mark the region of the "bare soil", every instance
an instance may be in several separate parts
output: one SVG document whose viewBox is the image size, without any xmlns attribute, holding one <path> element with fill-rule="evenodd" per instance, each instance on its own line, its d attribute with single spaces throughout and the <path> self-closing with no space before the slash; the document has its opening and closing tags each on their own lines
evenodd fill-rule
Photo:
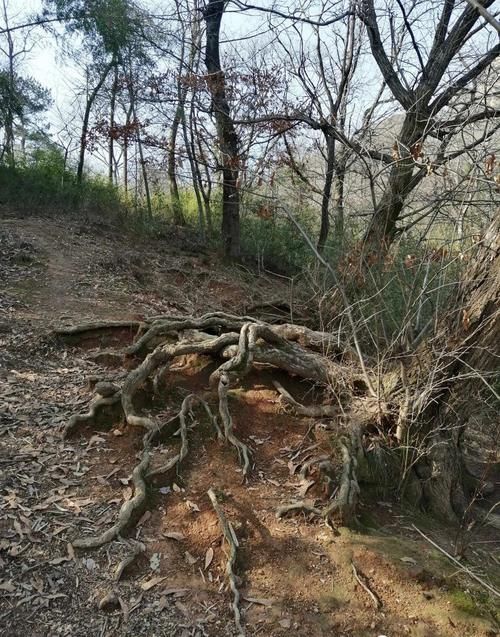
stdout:
<svg viewBox="0 0 500 637">
<path fill-rule="evenodd" d="M 237 436 L 251 448 L 255 465 L 245 483 L 235 451 L 217 440 L 202 413 L 189 433 L 190 454 L 173 482 L 154 481 L 148 496 L 148 507 L 132 534 L 97 550 L 76 553 L 71 544 L 74 537 L 103 530 L 114 523 L 121 504 L 132 496 L 130 476 L 141 448 L 141 433 L 118 422 L 104 422 L 102 427 L 63 441 L 60 432 L 72 414 L 84 412 L 92 396 L 88 381 L 92 377 L 113 379 L 118 371 L 92 361 L 93 352 L 119 344 L 103 337 L 70 346 L 50 337 L 53 327 L 98 319 L 132 319 L 162 313 L 201 314 L 214 309 L 242 313 L 268 299 L 289 299 L 286 281 L 226 266 L 213 254 L 197 254 L 185 233 L 154 240 L 136 238 L 100 222 L 67 218 L 3 216 L 0 227 L 0 626 L 7 636 L 215 636 L 236 634 L 224 570 L 227 557 L 219 523 L 206 492 L 212 487 L 239 540 L 237 567 L 244 629 L 248 635 L 388 637 L 487 636 L 498 635 L 498 610 L 494 596 L 488 595 L 419 534 L 415 526 L 452 554 L 458 549 L 461 561 L 493 586 L 499 587 L 500 537 L 485 529 L 474 530 L 457 543 L 457 533 L 380 496 L 362 499 L 357 529 L 331 529 L 305 515 L 277 519 L 277 507 L 303 496 L 308 485 L 298 475 L 297 466 L 312 454 L 332 453 L 331 433 L 321 421 L 292 416 L 284 409 L 271 382 L 276 377 L 295 396 L 313 401 L 315 389 L 269 369 L 251 374 L 229 395 Z M 181 360 L 165 379 L 160 403 L 145 406 L 164 418 L 176 413 L 184 396 L 191 392 L 208 394 L 209 359 Z M 116 567 L 140 545 L 144 548 L 116 582 Z M 304 495 L 312 500 L 325 497 L 316 483 Z M 176 449 L 162 448 L 167 459 Z M 127 330 L 117 336 L 127 343 Z"/>
</svg>

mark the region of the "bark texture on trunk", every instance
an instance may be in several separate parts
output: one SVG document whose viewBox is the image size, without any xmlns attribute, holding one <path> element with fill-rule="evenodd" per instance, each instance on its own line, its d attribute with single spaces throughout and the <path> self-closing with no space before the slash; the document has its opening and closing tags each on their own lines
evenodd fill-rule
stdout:
<svg viewBox="0 0 500 637">
<path fill-rule="evenodd" d="M 500 298 L 500 213 L 491 224 L 478 247 L 476 256 L 460 287 L 458 299 L 454 299 L 452 312 L 443 322 L 442 333 L 424 353 L 419 357 L 420 377 L 426 376 L 426 408 L 422 410 L 413 442 L 425 452 L 415 465 L 415 472 L 421 481 L 423 501 L 427 509 L 442 518 L 455 521 L 463 518 L 471 498 L 470 481 L 471 466 L 480 467 L 478 479 L 486 482 L 488 474 L 500 468 L 499 459 L 488 455 L 486 447 L 489 443 L 494 451 L 498 452 L 498 411 L 500 404 L 498 397 L 500 346 L 499 302 Z M 466 450 L 467 440 L 475 437 L 482 442 L 471 456 Z M 414 411 L 420 409 L 422 392 L 415 394 Z M 468 454 L 470 463 L 464 462 Z M 427 380 L 432 374 L 433 382 Z"/>
<path fill-rule="evenodd" d="M 425 175 L 425 171 L 421 169 L 416 169 L 415 162 L 411 151 L 415 144 L 422 141 L 425 129 L 426 116 L 410 110 L 406 115 L 399 135 L 393 149 L 394 163 L 390 172 L 387 184 L 375 210 L 369 226 L 365 234 L 364 241 L 367 252 L 384 253 L 391 244 L 395 237 L 397 228 L 397 222 L 409 195 Z"/>
<path fill-rule="evenodd" d="M 115 63 L 113 58 L 104 68 L 97 84 L 87 97 L 87 99 L 82 124 L 80 143 L 79 158 L 77 168 L 77 183 L 81 185 L 83 178 L 84 166 L 87 143 L 87 137 L 91 111 L 98 94 Z"/>
<path fill-rule="evenodd" d="M 327 135 L 326 138 L 327 158 L 325 180 L 322 196 L 321 213 L 321 223 L 317 249 L 321 252 L 324 250 L 328 237 L 330 225 L 330 220 L 329 216 L 330 212 L 330 203 L 335 167 L 335 138 L 331 135 Z"/>
<path fill-rule="evenodd" d="M 238 186 L 239 166 L 238 140 L 236 130 L 231 115 L 226 93 L 225 76 L 221 68 L 219 40 L 221 22 L 226 3 L 222 0 L 209 0 L 204 12 L 204 16 L 206 24 L 206 42 L 205 61 L 208 73 L 208 84 L 212 99 L 212 107 L 215 115 L 222 169 L 223 181 L 222 194 L 223 198 L 222 209 L 222 233 L 225 256 L 236 260 L 240 255 L 240 230 L 239 203 L 240 199 Z"/>
</svg>

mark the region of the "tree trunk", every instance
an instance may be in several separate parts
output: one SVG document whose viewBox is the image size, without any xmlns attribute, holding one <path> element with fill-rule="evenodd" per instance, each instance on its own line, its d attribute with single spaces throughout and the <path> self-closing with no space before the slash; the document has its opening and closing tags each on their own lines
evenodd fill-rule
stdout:
<svg viewBox="0 0 500 637">
<path fill-rule="evenodd" d="M 114 77 L 111 91 L 110 108 L 110 127 L 108 153 L 108 180 L 111 186 L 115 183 L 115 166 L 114 147 L 115 121 L 116 99 L 118 88 L 118 66 L 115 62 L 114 69 Z"/>
<path fill-rule="evenodd" d="M 183 225 L 185 222 L 183 217 L 176 172 L 176 142 L 178 130 L 182 115 L 183 105 L 179 104 L 178 105 L 175 112 L 171 130 L 169 147 L 167 160 L 168 164 L 167 173 L 168 173 L 170 194 L 174 223 L 178 225 Z"/>
<path fill-rule="evenodd" d="M 339 251 L 339 254 L 342 248 L 344 236 L 344 222 L 345 218 L 344 209 L 345 200 L 344 195 L 346 168 L 346 164 L 345 151 L 341 150 L 340 157 L 338 155 L 336 164 L 334 186 L 334 224 L 335 242 Z"/>
<path fill-rule="evenodd" d="M 80 186 L 83 180 L 83 176 L 88 129 L 91 110 L 96 98 L 115 62 L 113 58 L 105 67 L 97 84 L 88 96 L 86 103 L 82 125 L 80 144 L 79 159 L 77 169 L 77 182 Z"/>
<path fill-rule="evenodd" d="M 238 140 L 236 130 L 231 116 L 226 94 L 225 77 L 221 67 L 219 45 L 220 27 L 225 5 L 224 0 L 209 0 L 204 12 L 207 32 L 206 37 L 206 44 L 205 61 L 208 73 L 208 85 L 212 98 L 212 107 L 215 115 L 220 153 L 221 157 L 223 182 L 222 189 L 222 236 L 225 255 L 233 260 L 239 258 L 240 254 L 239 190 L 238 186 L 239 166 Z"/>
<path fill-rule="evenodd" d="M 335 139 L 332 135 L 326 134 L 327 155 L 325 181 L 322 194 L 321 215 L 321 221 L 320 230 L 317 248 L 319 252 L 323 252 L 328 238 L 330 223 L 329 217 L 331 193 L 335 167 Z"/>
<path fill-rule="evenodd" d="M 393 147 L 393 153 L 394 163 L 389 176 L 388 182 L 375 210 L 369 226 L 365 234 L 364 241 L 366 251 L 381 254 L 385 253 L 390 246 L 396 235 L 397 228 L 396 223 L 410 194 L 426 174 L 425 169 L 420 169 L 415 173 L 415 162 L 411 152 L 417 142 L 421 141 L 424 134 L 426 118 L 417 112 L 408 111 L 405 117 L 401 131 Z"/>
<path fill-rule="evenodd" d="M 442 347 L 438 348 L 436 338 L 431 346 L 415 356 L 424 384 L 415 394 L 412 413 L 420 413 L 414 438 L 405 440 L 423 453 L 413 467 L 421 483 L 423 503 L 432 513 L 449 520 L 462 519 L 470 501 L 470 467 L 465 464 L 465 438 L 475 433 L 486 439 L 490 437 L 493 450 L 497 444 L 500 430 L 497 424 L 500 399 L 498 394 L 500 347 L 499 303 L 500 299 L 500 213 L 486 232 L 471 267 L 464 278 L 457 300 L 453 299 L 453 314 L 444 321 L 441 336 Z M 487 468 L 488 458 L 475 458 Z"/>
</svg>

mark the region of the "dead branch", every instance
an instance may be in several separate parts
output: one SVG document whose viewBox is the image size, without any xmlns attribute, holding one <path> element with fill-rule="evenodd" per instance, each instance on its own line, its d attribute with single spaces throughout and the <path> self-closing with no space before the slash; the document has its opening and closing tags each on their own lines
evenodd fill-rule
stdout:
<svg viewBox="0 0 500 637">
<path fill-rule="evenodd" d="M 499 591 L 486 582 L 463 564 L 430 538 L 422 532 L 419 528 L 412 524 L 412 526 L 424 539 L 438 550 L 449 559 L 452 563 L 487 590 L 495 596 L 500 598 L 500 591 Z"/>
</svg>

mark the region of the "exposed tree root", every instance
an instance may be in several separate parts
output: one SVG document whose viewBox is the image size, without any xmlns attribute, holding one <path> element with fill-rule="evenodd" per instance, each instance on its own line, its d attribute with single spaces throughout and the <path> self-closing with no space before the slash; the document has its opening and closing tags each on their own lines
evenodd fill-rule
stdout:
<svg viewBox="0 0 500 637">
<path fill-rule="evenodd" d="M 135 541 L 131 541 L 131 549 L 129 554 L 125 558 L 120 561 L 115 570 L 114 577 L 115 581 L 119 581 L 127 568 L 134 563 L 138 556 L 145 551 L 145 545 L 140 542 Z"/>
<path fill-rule="evenodd" d="M 53 330 L 53 335 L 63 337 L 74 336 L 82 336 L 85 334 L 116 329 L 124 329 L 128 328 L 138 330 L 142 324 L 141 321 L 101 321 L 97 322 L 92 322 L 71 326 L 58 328 Z"/>
<path fill-rule="evenodd" d="M 73 547 L 79 549 L 88 549 L 97 548 L 111 541 L 120 535 L 133 525 L 135 518 L 141 514 L 146 502 L 147 496 L 147 489 L 145 477 L 150 461 L 150 455 L 147 447 L 143 452 L 141 460 L 138 465 L 134 468 L 132 475 L 132 481 L 134 488 L 134 493 L 133 497 L 122 505 L 117 522 L 110 528 L 99 535 L 95 536 L 79 538 L 72 542 Z"/>
<path fill-rule="evenodd" d="M 241 615 L 239 607 L 240 595 L 237 584 L 235 572 L 235 566 L 237 555 L 237 550 L 239 546 L 237 538 L 231 523 L 227 519 L 219 504 L 215 493 L 213 489 L 209 489 L 208 494 L 214 509 L 218 517 L 220 526 L 223 533 L 224 538 L 229 546 L 229 554 L 226 565 L 226 573 L 233 596 L 233 600 L 231 606 L 234 615 L 236 627 L 240 636 L 244 636 L 244 631 L 241 622 Z"/>
<path fill-rule="evenodd" d="M 356 566 L 352 560 L 351 565 L 354 576 L 357 581 L 363 589 L 370 597 L 376 609 L 379 610 L 382 608 L 382 603 L 380 599 L 371 589 L 366 582 L 366 576 L 359 572 Z"/>
<path fill-rule="evenodd" d="M 343 466 L 339 489 L 331 504 L 324 510 L 323 515 L 328 519 L 335 517 L 343 523 L 347 525 L 352 522 L 355 516 L 356 508 L 360 491 L 357 476 L 357 464 L 356 451 L 352 442 L 345 438 L 340 441 Z"/>
<path fill-rule="evenodd" d="M 243 443 L 234 435 L 232 418 L 229 411 L 227 394 L 229 387 L 229 379 L 227 374 L 223 374 L 220 379 L 218 388 L 219 402 L 219 411 L 224 428 L 224 436 L 238 451 L 238 453 L 243 465 L 243 475 L 246 476 L 250 468 L 250 452 L 247 446 Z"/>
<path fill-rule="evenodd" d="M 301 512 L 313 514 L 313 515 L 318 517 L 322 517 L 322 511 L 318 508 L 312 505 L 302 501 L 298 501 L 290 504 L 280 506 L 276 511 L 276 517 L 280 518 L 290 513 L 299 513 Z"/>
<path fill-rule="evenodd" d="M 178 454 L 177 454 L 166 463 L 148 472 L 147 477 L 149 478 L 156 475 L 168 473 L 174 469 L 179 467 L 188 453 L 188 428 L 186 420 L 189 413 L 197 402 L 203 406 L 218 435 L 222 436 L 219 426 L 208 405 L 202 398 L 194 394 L 189 394 L 183 401 L 180 412 L 174 418 L 169 420 L 168 423 L 174 422 L 178 419 L 180 423 L 180 427 L 178 431 L 181 437 L 181 446 Z M 161 428 L 160 431 L 155 433 L 161 433 Z"/>
<path fill-rule="evenodd" d="M 74 415 L 70 418 L 63 432 L 63 437 L 66 438 L 72 434 L 81 426 L 91 426 L 95 425 L 96 417 L 104 407 L 107 407 L 115 405 L 119 403 L 121 399 L 121 393 L 118 389 L 116 393 L 109 396 L 98 396 L 91 404 L 89 410 L 86 414 Z"/>
<path fill-rule="evenodd" d="M 319 405 L 305 406 L 295 400 L 290 394 L 276 379 L 273 384 L 283 399 L 285 403 L 292 406 L 294 410 L 298 415 L 302 415 L 313 418 L 330 417 L 337 416 L 339 412 L 338 408 L 330 405 Z"/>
<path fill-rule="evenodd" d="M 100 412 L 108 406 L 119 406 L 128 425 L 145 430 L 143 457 L 132 473 L 134 496 L 121 507 L 116 524 L 98 536 L 76 539 L 74 547 L 84 549 L 98 547 L 114 539 L 133 525 L 146 501 L 146 481 L 160 474 L 164 475 L 178 469 L 188 454 L 188 417 L 197 404 L 204 409 L 219 439 L 224 439 L 238 450 L 244 478 L 248 476 L 251 466 L 251 452 L 247 445 L 236 436 L 228 402 L 228 391 L 257 365 L 266 364 L 310 381 L 322 383 L 332 391 L 343 390 L 356 380 L 362 388 L 362 377 L 357 377 L 350 366 L 344 366 L 323 354 L 333 350 L 337 359 L 343 355 L 330 335 L 294 325 L 269 325 L 251 318 L 215 312 L 198 318 L 171 316 L 152 317 L 141 322 L 105 322 L 65 328 L 60 332 L 85 337 L 87 333 L 110 328 L 137 327 L 135 341 L 119 353 L 122 360 L 127 356 L 142 356 L 143 360 L 127 373 L 122 383 L 98 382 L 95 387 L 96 397 L 87 414 L 73 416 L 64 430 L 65 437 L 75 432 L 80 425 L 95 425 Z M 217 387 L 218 409 L 221 427 L 204 398 L 192 393 L 184 399 L 179 412 L 173 417 L 162 423 L 152 416 L 140 412 L 137 399 L 138 392 L 145 387 L 160 400 L 166 375 L 175 359 L 189 355 L 209 356 L 221 362 L 209 379 L 211 388 Z M 278 516 L 298 510 L 328 519 L 332 514 L 348 522 L 353 516 L 359 490 L 356 475 L 356 454 L 352 452 L 352 446 L 346 441 L 341 443 L 343 468 L 335 499 L 323 511 L 302 501 L 279 509 Z M 338 414 L 337 408 L 329 405 L 305 406 L 296 401 L 279 383 L 274 383 L 280 395 L 299 414 L 311 417 L 332 417 Z M 154 452 L 153 444 L 173 435 L 180 435 L 179 451 L 166 462 L 156 467 L 151 466 L 150 457 Z M 330 456 L 312 459 L 301 468 L 304 476 L 310 466 L 316 465 L 323 479 L 323 473 L 328 474 L 329 483 L 334 483 L 335 473 Z M 329 484 L 324 493 L 329 497 L 333 490 Z"/>
</svg>

